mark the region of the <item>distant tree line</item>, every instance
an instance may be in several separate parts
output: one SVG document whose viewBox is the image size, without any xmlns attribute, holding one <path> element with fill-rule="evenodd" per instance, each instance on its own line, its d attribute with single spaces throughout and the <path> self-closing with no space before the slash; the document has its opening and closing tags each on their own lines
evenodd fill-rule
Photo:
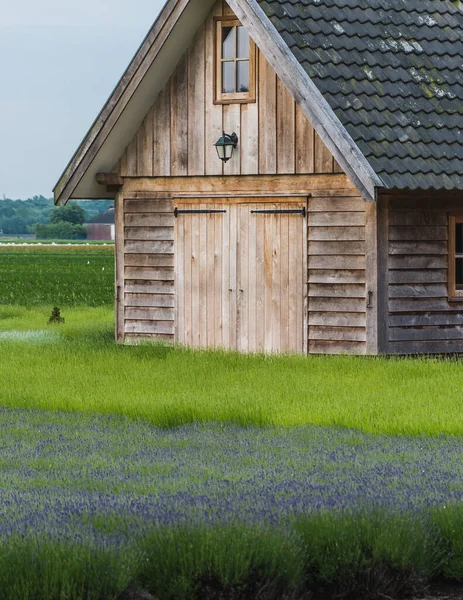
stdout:
<svg viewBox="0 0 463 600">
<path fill-rule="evenodd" d="M 26 200 L 0 199 L 0 233 L 11 236 L 31 233 L 42 239 L 74 239 L 78 237 L 85 237 L 86 231 L 83 224 L 110 207 L 114 203 L 110 201 L 82 201 L 72 202 L 63 207 L 54 207 L 53 200 L 40 196 L 35 196 Z"/>
</svg>

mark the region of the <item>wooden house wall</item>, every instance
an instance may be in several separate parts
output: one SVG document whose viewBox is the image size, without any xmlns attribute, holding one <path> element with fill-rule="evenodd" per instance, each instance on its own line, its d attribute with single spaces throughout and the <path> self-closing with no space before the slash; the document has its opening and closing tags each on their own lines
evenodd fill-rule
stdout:
<svg viewBox="0 0 463 600">
<path fill-rule="evenodd" d="M 389 284 L 389 339 L 388 352 L 394 354 L 437 353 L 463 352 L 463 302 L 448 301 L 448 248 L 449 214 L 462 214 L 461 205 L 458 201 L 445 200 L 445 196 L 417 198 L 396 196 L 389 198 L 389 220 L 388 235 L 389 249 L 388 262 Z"/>
<path fill-rule="evenodd" d="M 214 17 L 230 13 L 228 6 L 219 0 L 205 23 L 198 32 L 193 44 L 144 120 L 139 130 L 114 170 L 125 176 L 179 176 L 327 173 L 341 172 L 340 168 L 262 54 L 257 50 L 257 102 L 244 104 L 214 104 Z M 214 145 L 224 130 L 228 133 L 236 132 L 240 140 L 238 148 L 230 162 L 224 164 L 218 159 Z"/>
<path fill-rule="evenodd" d="M 308 319 L 309 353 L 366 354 L 366 259 L 365 254 L 366 220 L 365 203 L 361 197 L 354 195 L 328 195 L 322 192 L 315 193 L 309 200 L 308 223 L 308 302 L 309 312 Z"/>
</svg>

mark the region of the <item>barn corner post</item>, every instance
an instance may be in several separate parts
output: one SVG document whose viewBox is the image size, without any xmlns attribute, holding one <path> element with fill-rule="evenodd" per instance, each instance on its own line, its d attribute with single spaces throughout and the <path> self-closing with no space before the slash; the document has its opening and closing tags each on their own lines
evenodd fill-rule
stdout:
<svg viewBox="0 0 463 600">
<path fill-rule="evenodd" d="M 388 275 L 387 262 L 388 250 L 387 246 L 388 216 L 387 198 L 378 194 L 376 202 L 365 202 L 366 222 L 365 234 L 366 240 L 366 288 L 365 292 L 366 306 L 366 355 L 376 355 L 388 353 Z"/>
<path fill-rule="evenodd" d="M 123 191 L 119 191 L 115 200 L 115 337 L 117 342 L 124 342 L 124 198 Z"/>
</svg>

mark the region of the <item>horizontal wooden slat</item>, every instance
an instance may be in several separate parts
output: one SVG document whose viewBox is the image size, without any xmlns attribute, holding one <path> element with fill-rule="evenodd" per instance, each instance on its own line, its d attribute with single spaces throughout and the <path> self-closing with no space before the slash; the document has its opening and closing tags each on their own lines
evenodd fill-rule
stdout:
<svg viewBox="0 0 463 600">
<path fill-rule="evenodd" d="M 145 198 L 147 199 L 126 199 L 124 203 L 124 213 L 167 213 L 173 211 L 173 200 L 159 199 L 159 200 Z"/>
<path fill-rule="evenodd" d="M 436 298 L 445 297 L 447 294 L 447 286 L 442 284 L 417 284 L 413 285 L 389 285 L 389 297 L 392 298 Z"/>
<path fill-rule="evenodd" d="M 463 342 L 463 326 L 451 326 L 449 327 L 441 327 L 403 328 L 393 327 L 389 329 L 390 341 L 417 341 L 446 340 L 460 340 Z"/>
<path fill-rule="evenodd" d="M 444 226 L 390 226 L 389 231 L 389 241 L 400 240 L 408 241 L 421 240 L 428 241 L 437 240 L 442 240 L 446 241 L 448 237 L 448 228 Z"/>
<path fill-rule="evenodd" d="M 447 283 L 448 275 L 448 271 L 445 269 L 428 269 L 424 270 L 391 270 L 389 273 L 389 283 L 404 283 L 402 284 L 411 283 Z"/>
<path fill-rule="evenodd" d="M 174 321 L 174 308 L 164 308 L 156 307 L 146 308 L 148 307 L 143 308 L 125 307 L 125 318 L 131 320 Z"/>
<path fill-rule="evenodd" d="M 366 261 L 365 256 L 356 255 L 346 256 L 341 255 L 323 256 L 313 256 L 309 255 L 308 262 L 309 269 L 327 269 L 331 270 L 336 269 L 359 270 L 365 270 L 366 266 Z"/>
<path fill-rule="evenodd" d="M 175 276 L 173 268 L 161 269 L 163 268 L 135 267 L 125 267 L 125 278 L 135 280 L 162 281 L 167 281 L 172 280 L 173 282 Z"/>
<path fill-rule="evenodd" d="M 347 354 L 360 355 L 366 353 L 366 346 L 365 342 L 332 341 L 310 340 L 309 343 L 309 353 L 318 354 Z"/>
<path fill-rule="evenodd" d="M 126 280 L 125 285 L 125 291 L 128 293 L 158 294 L 165 294 L 172 293 L 174 288 L 174 282 L 168 281 L 161 281 L 153 282 L 138 280 Z"/>
<path fill-rule="evenodd" d="M 417 354 L 446 354 L 463 353 L 463 341 L 425 341 L 399 342 L 389 342 L 388 352 L 391 354 L 412 355 Z"/>
<path fill-rule="evenodd" d="M 342 312 L 309 312 L 309 326 L 323 326 L 346 327 L 366 327 L 366 313 Z"/>
<path fill-rule="evenodd" d="M 365 255 L 365 242 L 360 241 L 358 242 L 315 242 L 309 241 L 309 249 L 308 247 L 309 256 L 320 255 L 318 256 L 335 255 L 343 256 L 348 255 Z"/>
<path fill-rule="evenodd" d="M 449 304 L 447 298 L 417 299 L 395 299 L 389 301 L 389 308 L 391 312 L 428 312 L 428 311 L 463 310 L 463 303 L 453 303 Z"/>
<path fill-rule="evenodd" d="M 442 212 L 441 213 L 433 212 L 426 212 L 419 210 L 417 211 L 391 211 L 389 214 L 389 225 L 418 226 L 446 226 L 448 223 L 448 219 L 446 213 Z"/>
<path fill-rule="evenodd" d="M 145 254 L 167 254 L 174 253 L 174 242 L 172 241 L 125 241 L 124 248 L 125 253 Z"/>
<path fill-rule="evenodd" d="M 309 297 L 328 297 L 332 298 L 336 297 L 353 298 L 365 298 L 365 285 L 361 284 L 310 284 L 308 292 Z"/>
<path fill-rule="evenodd" d="M 448 259 L 446 255 L 434 256 L 406 255 L 393 255 L 389 257 L 389 269 L 417 269 L 424 270 L 429 269 L 448 268 Z"/>
<path fill-rule="evenodd" d="M 309 227 L 322 226 L 365 226 L 365 212 L 315 212 L 309 215 Z"/>
<path fill-rule="evenodd" d="M 309 227 L 309 240 L 314 241 L 337 241 L 341 240 L 352 241 L 365 241 L 365 227 Z"/>
<path fill-rule="evenodd" d="M 126 226 L 145 227 L 173 227 L 175 218 L 173 213 L 127 213 L 124 220 Z"/>
<path fill-rule="evenodd" d="M 174 325 L 173 321 L 159 321 L 125 320 L 125 329 L 126 333 L 138 333 L 143 334 L 147 333 L 158 334 L 165 334 L 174 335 Z"/>
<path fill-rule="evenodd" d="M 337 283 L 341 284 L 352 283 L 365 283 L 366 280 L 365 271 L 360 269 L 358 270 L 334 269 L 327 269 L 325 270 L 310 270 L 308 278 L 309 283 Z"/>
<path fill-rule="evenodd" d="M 124 231 L 125 239 L 128 240 L 137 240 L 142 241 L 146 240 L 161 241 L 173 241 L 174 237 L 174 227 L 125 227 Z"/>
<path fill-rule="evenodd" d="M 309 199 L 309 213 L 316 212 L 365 212 L 365 201 L 360 197 L 335 197 L 331 198 L 317 197 L 313 197 Z"/>
<path fill-rule="evenodd" d="M 423 241 L 417 242 L 389 242 L 389 254 L 394 255 L 411 255 L 415 254 L 428 255 L 443 255 L 447 254 L 448 250 L 447 242 L 443 241 L 431 241 L 427 242 Z"/>
<path fill-rule="evenodd" d="M 309 311 L 326 312 L 333 312 L 337 311 L 344 312 L 359 312 L 357 313 L 365 312 L 366 308 L 366 303 L 365 299 L 349 298 L 309 298 Z"/>
<path fill-rule="evenodd" d="M 174 267 L 174 254 L 125 254 L 124 261 L 126 266 L 141 267 Z"/>
<path fill-rule="evenodd" d="M 173 345 L 174 341 L 174 334 L 142 334 L 126 333 L 125 337 L 125 341 L 129 343 L 131 342 L 148 341 L 155 342 L 157 341 L 168 342 Z"/>
<path fill-rule="evenodd" d="M 174 291 L 172 287 L 172 294 L 158 294 L 136 293 L 125 293 L 124 298 L 126 307 L 163 307 L 174 308 L 175 303 Z"/>
<path fill-rule="evenodd" d="M 311 326 L 309 329 L 309 339 L 312 340 L 345 341 L 357 341 L 366 342 L 366 331 L 365 327 L 338 327 L 316 326 Z"/>
<path fill-rule="evenodd" d="M 434 326 L 457 325 L 463 325 L 463 312 L 456 312 L 438 313 L 430 312 L 432 313 L 416 314 L 394 314 L 390 316 L 389 324 L 393 327 L 406 326 Z"/>
</svg>

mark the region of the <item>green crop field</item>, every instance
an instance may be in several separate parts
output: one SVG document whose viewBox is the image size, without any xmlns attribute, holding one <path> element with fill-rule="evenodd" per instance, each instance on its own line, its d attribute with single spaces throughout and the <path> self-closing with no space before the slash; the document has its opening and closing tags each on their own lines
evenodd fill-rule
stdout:
<svg viewBox="0 0 463 600">
<path fill-rule="evenodd" d="M 398 598 L 421 594 L 435 581 L 463 581 L 463 365 L 460 360 L 245 355 L 208 351 L 199 352 L 147 342 L 132 347 L 114 343 L 113 278 L 114 248 L 103 246 L 0 247 L 0 600 L 125 600 L 145 597 L 136 589 L 148 590 L 157 600 L 249 600 L 302 600 L 324 598 Z M 59 306 L 65 323 L 48 325 L 52 306 Z"/>
</svg>

